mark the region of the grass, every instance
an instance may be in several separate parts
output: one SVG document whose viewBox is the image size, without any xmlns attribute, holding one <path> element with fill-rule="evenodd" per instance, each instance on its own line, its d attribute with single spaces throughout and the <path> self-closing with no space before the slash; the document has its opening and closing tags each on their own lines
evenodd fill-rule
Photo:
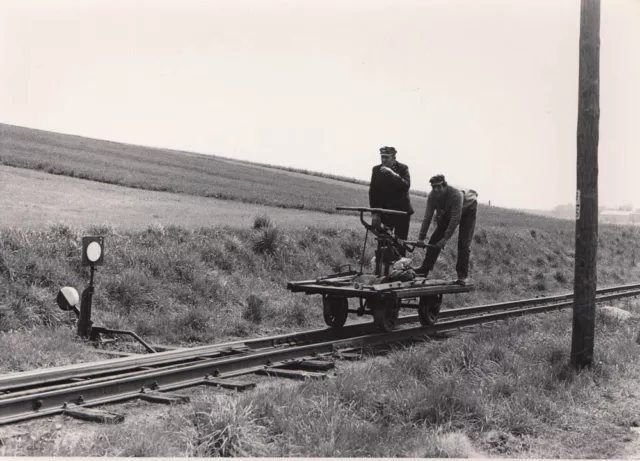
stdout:
<svg viewBox="0 0 640 461">
<path fill-rule="evenodd" d="M 47 326 L 68 328 L 68 313 L 58 310 L 54 302 L 58 288 L 70 285 L 81 291 L 88 279 L 88 269 L 80 266 L 81 236 L 87 233 L 105 235 L 105 265 L 97 270 L 93 312 L 94 322 L 114 328 L 133 329 L 144 336 L 161 343 L 184 344 L 202 343 L 320 325 L 318 300 L 307 305 L 309 301 L 286 291 L 286 282 L 313 272 L 330 272 L 331 268 L 346 261 L 340 242 L 344 238 L 354 238 L 352 230 L 339 231 L 309 229 L 297 232 L 285 232 L 273 225 L 264 228 L 241 230 L 210 228 L 192 230 L 176 227 L 153 226 L 142 232 L 117 232 L 109 228 L 78 230 L 65 226 L 55 226 L 45 231 L 12 230 L 0 231 L 0 279 L 5 292 L 0 305 L 0 331 L 33 330 Z"/>
<path fill-rule="evenodd" d="M 3 359 L 0 364 L 0 373 L 17 372 L 33 369 L 61 366 L 71 364 L 95 360 L 101 360 L 105 357 L 90 348 L 82 347 L 81 343 L 77 338 L 69 322 L 68 328 L 52 328 L 44 327 L 36 330 L 8 331 L 0 332 L 0 348 L 3 352 Z"/>
<path fill-rule="evenodd" d="M 337 376 L 327 382 L 310 382 L 298 385 L 276 381 L 260 385 L 257 390 L 236 396 L 230 393 L 192 392 L 193 403 L 169 410 L 149 427 L 135 417 L 120 426 L 103 428 L 83 440 L 84 445 L 60 446 L 57 456 L 159 456 L 326 457 L 408 457 L 621 458 L 631 425 L 640 410 L 635 384 L 640 376 L 640 347 L 636 341 L 638 321 L 621 323 L 599 313 L 596 335 L 596 360 L 594 368 L 577 373 L 568 367 L 571 314 L 563 312 L 540 317 L 518 319 L 471 335 L 462 334 L 444 341 L 398 349 L 384 357 L 372 358 L 361 363 L 341 364 Z M 27 454 L 39 452 L 41 440 L 50 440 L 50 434 L 32 441 L 8 443 L 8 449 Z M 638 304 L 627 304 L 627 308 L 638 316 Z"/>
</svg>

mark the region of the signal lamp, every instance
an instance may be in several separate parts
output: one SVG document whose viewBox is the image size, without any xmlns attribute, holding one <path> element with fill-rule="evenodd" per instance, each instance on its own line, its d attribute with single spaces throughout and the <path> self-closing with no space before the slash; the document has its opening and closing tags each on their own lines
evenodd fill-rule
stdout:
<svg viewBox="0 0 640 461">
<path fill-rule="evenodd" d="M 73 310 L 78 303 L 80 299 L 79 295 L 76 289 L 72 287 L 62 287 L 59 291 L 56 299 L 57 303 L 61 310 L 66 311 Z"/>
<path fill-rule="evenodd" d="M 83 237 L 82 241 L 83 245 L 82 264 L 84 266 L 95 266 L 103 264 L 104 252 L 104 237 Z"/>
</svg>

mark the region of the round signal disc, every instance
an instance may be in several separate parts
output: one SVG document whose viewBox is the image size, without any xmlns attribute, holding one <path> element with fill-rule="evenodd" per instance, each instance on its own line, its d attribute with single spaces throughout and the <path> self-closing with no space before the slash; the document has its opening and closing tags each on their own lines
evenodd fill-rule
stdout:
<svg viewBox="0 0 640 461">
<path fill-rule="evenodd" d="M 88 260 L 92 262 L 96 262 L 100 258 L 102 251 L 102 249 L 100 245 L 96 242 L 91 242 L 87 247 L 86 253 L 87 255 Z"/>
</svg>

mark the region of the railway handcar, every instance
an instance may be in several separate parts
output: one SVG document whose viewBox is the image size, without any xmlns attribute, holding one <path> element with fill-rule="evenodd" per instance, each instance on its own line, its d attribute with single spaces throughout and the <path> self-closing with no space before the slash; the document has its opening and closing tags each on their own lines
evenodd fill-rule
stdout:
<svg viewBox="0 0 640 461">
<path fill-rule="evenodd" d="M 338 207 L 338 210 L 359 211 L 360 220 L 366 230 L 360 266 L 360 270 L 352 270 L 350 265 L 344 266 L 344 270 L 309 280 L 293 281 L 286 285 L 291 292 L 301 292 L 308 295 L 317 294 L 322 295 L 324 320 L 327 325 L 336 328 L 344 326 L 350 312 L 359 316 L 372 315 L 375 324 L 381 331 L 388 332 L 395 328 L 397 319 L 402 308 L 417 309 L 420 322 L 424 326 L 436 324 L 444 294 L 469 292 L 475 289 L 473 285 L 459 285 L 455 281 L 439 280 L 429 280 L 416 275 L 409 267 L 404 267 L 397 248 L 402 247 L 410 253 L 418 246 L 418 242 L 402 241 L 381 223 L 380 216 L 386 214 L 407 214 L 404 212 L 377 208 L 355 207 Z M 363 274 L 363 261 L 369 231 L 373 234 L 377 242 L 375 253 L 375 265 L 373 274 Z M 355 309 L 349 309 L 349 298 L 357 299 L 359 307 Z M 364 213 L 371 213 L 371 223 L 364 220 Z M 411 299 L 419 302 L 410 303 Z"/>
</svg>

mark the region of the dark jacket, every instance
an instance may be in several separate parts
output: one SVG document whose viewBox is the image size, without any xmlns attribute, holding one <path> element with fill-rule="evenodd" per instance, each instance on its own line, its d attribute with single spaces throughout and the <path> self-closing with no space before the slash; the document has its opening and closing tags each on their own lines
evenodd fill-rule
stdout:
<svg viewBox="0 0 640 461">
<path fill-rule="evenodd" d="M 411 216 L 414 212 L 409 196 L 410 182 L 410 176 L 408 166 L 396 161 L 390 168 L 399 175 L 399 177 L 389 174 L 385 174 L 380 171 L 381 165 L 373 166 L 369 192 L 369 203 L 371 208 L 381 208 L 408 212 Z"/>
<path fill-rule="evenodd" d="M 462 213 L 477 203 L 477 192 L 471 189 L 458 189 L 448 184 L 446 193 L 441 197 L 437 198 L 433 193 L 428 195 L 425 214 L 418 238 L 420 240 L 424 240 L 431 223 L 434 212 L 436 212 L 436 221 L 438 222 L 445 214 L 450 213 L 450 220 L 444 235 L 444 240 L 449 240 L 453 234 L 461 219 Z"/>
</svg>

